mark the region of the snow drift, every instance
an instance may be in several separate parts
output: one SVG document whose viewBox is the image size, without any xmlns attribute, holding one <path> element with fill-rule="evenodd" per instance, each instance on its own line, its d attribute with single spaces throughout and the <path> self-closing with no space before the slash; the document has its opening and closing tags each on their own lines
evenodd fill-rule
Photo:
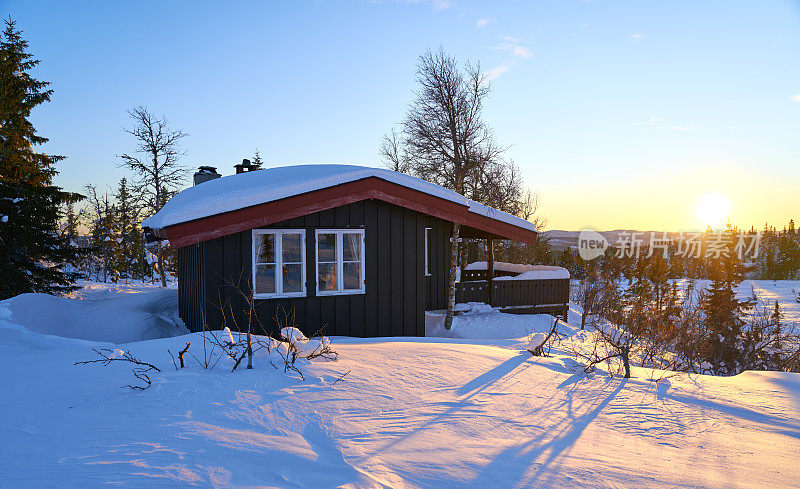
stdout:
<svg viewBox="0 0 800 489">
<path fill-rule="evenodd" d="M 177 289 L 168 289 L 136 294 L 121 294 L 102 300 L 76 300 L 35 293 L 20 295 L 0 303 L 0 317 L 21 326 L 34 333 L 86 340 L 116 343 L 124 343 L 182 335 L 189 333 L 177 313 Z"/>
</svg>

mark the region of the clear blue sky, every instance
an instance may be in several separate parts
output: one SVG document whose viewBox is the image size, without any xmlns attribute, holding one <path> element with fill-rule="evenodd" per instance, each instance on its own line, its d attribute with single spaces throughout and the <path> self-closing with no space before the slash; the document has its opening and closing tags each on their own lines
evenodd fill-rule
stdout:
<svg viewBox="0 0 800 489">
<path fill-rule="evenodd" d="M 378 165 L 379 138 L 401 120 L 412 95 L 416 58 L 427 49 L 440 46 L 461 59 L 472 59 L 496 76 L 485 116 L 513 160 L 523 168 L 528 186 L 539 191 L 551 229 L 612 228 L 685 229 L 702 226 L 693 215 L 694 202 L 706 192 L 720 192 L 732 202 L 731 218 L 742 225 L 783 224 L 800 209 L 800 0 L 647 1 L 575 0 L 478 2 L 441 1 L 129 2 L 56 2 L 0 0 L 0 13 L 13 15 L 41 64 L 36 76 L 53 83 L 54 100 L 33 114 L 39 133 L 51 139 L 45 151 L 67 155 L 55 182 L 70 190 L 80 190 L 85 183 L 112 185 L 127 172 L 117 167 L 116 155 L 132 150 L 133 140 L 120 129 L 127 123 L 125 110 L 142 103 L 191 135 L 184 140 L 186 166 L 214 165 L 227 175 L 235 164 L 258 149 L 270 165 L 302 163 L 347 163 Z"/>
</svg>

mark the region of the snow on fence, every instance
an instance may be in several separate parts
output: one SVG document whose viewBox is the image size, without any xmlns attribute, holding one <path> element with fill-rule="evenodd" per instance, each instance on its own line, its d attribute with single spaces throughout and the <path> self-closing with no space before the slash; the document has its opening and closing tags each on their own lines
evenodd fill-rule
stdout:
<svg viewBox="0 0 800 489">
<path fill-rule="evenodd" d="M 494 277 L 501 280 L 531 280 L 554 279 L 566 279 L 570 278 L 569 272 L 564 267 L 541 265 L 533 265 L 499 262 L 493 263 Z M 464 281 L 477 280 L 486 280 L 487 276 L 487 262 L 475 262 L 468 264 L 462 272 L 462 276 Z"/>
</svg>

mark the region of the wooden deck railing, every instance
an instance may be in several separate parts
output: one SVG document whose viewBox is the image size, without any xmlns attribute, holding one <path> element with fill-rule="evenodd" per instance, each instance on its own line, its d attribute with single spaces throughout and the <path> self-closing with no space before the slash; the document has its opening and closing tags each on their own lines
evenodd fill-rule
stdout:
<svg viewBox="0 0 800 489">
<path fill-rule="evenodd" d="M 493 289 L 490 306 L 502 308 L 526 306 L 530 308 L 545 311 L 554 311 L 565 316 L 568 308 L 570 285 L 570 279 L 545 279 L 541 280 L 492 280 Z M 456 286 L 456 302 L 460 303 L 473 302 L 487 302 L 487 280 L 458 282 Z"/>
</svg>

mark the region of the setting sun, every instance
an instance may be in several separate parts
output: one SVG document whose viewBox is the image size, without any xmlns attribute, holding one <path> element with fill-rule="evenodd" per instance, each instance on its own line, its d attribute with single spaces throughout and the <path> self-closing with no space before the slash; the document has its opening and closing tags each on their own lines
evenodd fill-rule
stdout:
<svg viewBox="0 0 800 489">
<path fill-rule="evenodd" d="M 716 227 L 724 223 L 729 216 L 731 204 L 729 200 L 723 195 L 719 193 L 709 193 L 700 198 L 695 208 L 696 215 L 701 222 L 705 225 Z"/>
</svg>

